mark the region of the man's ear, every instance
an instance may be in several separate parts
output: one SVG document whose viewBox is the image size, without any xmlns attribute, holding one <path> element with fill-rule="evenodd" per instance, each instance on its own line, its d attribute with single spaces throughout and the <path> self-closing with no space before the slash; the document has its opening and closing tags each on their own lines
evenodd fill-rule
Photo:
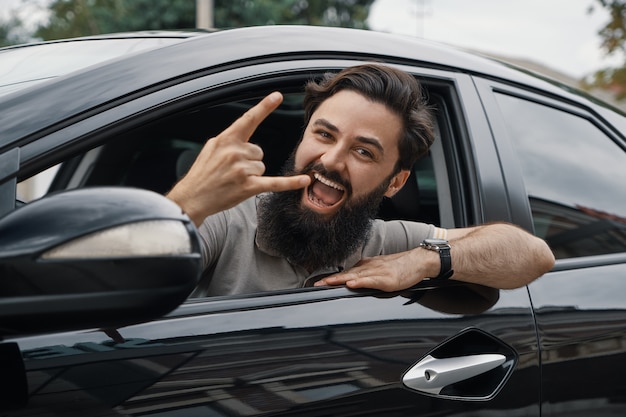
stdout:
<svg viewBox="0 0 626 417">
<path fill-rule="evenodd" d="M 410 170 L 402 170 L 396 174 L 392 179 L 384 195 L 387 197 L 391 197 L 397 193 L 402 187 L 406 182 L 410 174 Z"/>
</svg>

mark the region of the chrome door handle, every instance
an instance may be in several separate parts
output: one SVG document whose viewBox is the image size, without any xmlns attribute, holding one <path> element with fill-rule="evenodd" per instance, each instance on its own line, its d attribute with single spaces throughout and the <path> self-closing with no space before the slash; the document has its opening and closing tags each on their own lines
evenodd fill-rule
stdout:
<svg viewBox="0 0 626 417">
<path fill-rule="evenodd" d="M 489 371 L 503 364 L 507 359 L 503 354 L 478 354 L 472 355 L 438 359 L 430 355 L 425 357 L 405 373 L 402 380 L 407 387 L 424 392 L 437 395 L 447 386 L 476 376 Z"/>
</svg>

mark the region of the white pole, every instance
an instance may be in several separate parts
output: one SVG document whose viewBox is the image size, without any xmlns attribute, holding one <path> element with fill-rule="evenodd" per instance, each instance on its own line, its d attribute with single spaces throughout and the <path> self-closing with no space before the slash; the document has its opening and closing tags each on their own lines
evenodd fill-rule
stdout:
<svg viewBox="0 0 626 417">
<path fill-rule="evenodd" d="M 213 0 L 196 0 L 196 27 L 203 29 L 210 29 L 214 27 L 213 10 Z"/>
</svg>

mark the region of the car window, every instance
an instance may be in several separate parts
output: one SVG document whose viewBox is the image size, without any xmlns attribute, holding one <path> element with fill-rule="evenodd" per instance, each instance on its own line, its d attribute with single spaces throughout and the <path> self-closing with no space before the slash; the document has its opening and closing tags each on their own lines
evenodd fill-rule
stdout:
<svg viewBox="0 0 626 417">
<path fill-rule="evenodd" d="M 588 119 L 544 105 L 503 94 L 495 94 L 519 159 L 530 204 L 536 234 L 548 241 L 557 258 L 566 258 L 622 252 L 626 251 L 626 207 L 623 202 L 626 191 L 626 152 L 598 127 Z"/>
<path fill-rule="evenodd" d="M 259 144 L 264 151 L 265 175 L 281 175 L 282 167 L 301 137 L 304 117 L 302 85 L 311 75 L 305 74 L 288 84 L 280 79 L 280 83 L 253 87 L 243 83 L 231 88 L 222 87 L 176 98 L 169 97 L 162 105 L 151 105 L 150 111 L 130 114 L 120 112 L 118 121 L 99 128 L 97 113 L 89 121 L 90 130 L 74 142 L 73 152 L 59 153 L 59 159 L 49 156 L 48 164 L 59 163 L 58 168 L 46 193 L 78 188 L 105 186 L 121 186 L 148 189 L 164 195 L 186 173 L 208 138 L 215 137 L 270 91 L 278 89 L 284 93 L 283 103 L 263 121 L 249 141 Z M 446 167 L 443 152 L 434 150 L 417 161 L 405 186 L 391 198 L 384 200 L 379 208 L 378 217 L 386 220 L 401 219 L 441 225 L 452 205 L 447 184 L 447 177 L 443 178 L 440 171 Z M 432 88 L 427 95 L 436 109 L 436 142 L 449 141 L 445 102 L 450 99 L 448 90 Z M 50 174 L 39 174 L 18 184 L 24 195 L 29 195 L 29 189 L 35 184 L 42 188 L 39 181 L 49 181 Z M 446 208 L 442 216 L 442 205 Z"/>
<path fill-rule="evenodd" d="M 258 102 L 259 98 L 255 98 L 217 104 L 201 104 L 169 115 L 116 135 L 104 144 L 64 162 L 52 183 L 50 191 L 91 186 L 123 186 L 143 188 L 164 194 L 185 174 L 195 159 L 206 140 L 218 134 L 249 108 Z M 265 175 L 280 175 L 284 164 L 296 145 L 302 133 L 304 112 L 302 103 L 303 95 L 299 93 L 284 93 L 284 103 L 266 119 L 255 132 L 250 141 L 259 144 L 264 151 Z M 380 208 L 379 217 L 386 220 L 397 219 L 420 221 L 439 225 L 439 203 L 432 159 L 429 154 L 417 162 L 406 185 L 391 199 L 385 199 Z M 30 196 L 31 188 L 26 181 L 19 184 L 23 196 Z M 39 176 L 34 183 L 49 180 L 48 175 Z"/>
<path fill-rule="evenodd" d="M 160 193 L 166 193 L 189 168 L 207 139 L 217 135 L 260 99 L 255 98 L 217 104 L 205 103 L 174 112 L 113 136 L 104 144 L 65 162 L 52 185 L 52 190 L 93 186 L 124 186 L 148 189 Z M 254 133 L 250 141 L 259 144 L 264 150 L 264 162 L 266 166 L 266 175 L 278 175 L 284 163 L 298 140 L 302 123 L 301 94 L 286 94 L 284 103 L 267 118 Z"/>
</svg>

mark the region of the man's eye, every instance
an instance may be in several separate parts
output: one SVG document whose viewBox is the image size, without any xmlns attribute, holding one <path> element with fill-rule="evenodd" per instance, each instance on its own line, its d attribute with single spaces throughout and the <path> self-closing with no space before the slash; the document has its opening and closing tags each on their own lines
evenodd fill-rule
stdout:
<svg viewBox="0 0 626 417">
<path fill-rule="evenodd" d="M 325 139 L 329 139 L 333 137 L 327 132 L 325 131 L 319 131 L 317 132 L 319 136 Z"/>
<path fill-rule="evenodd" d="M 357 151 L 358 154 L 364 157 L 369 159 L 373 159 L 374 157 L 374 155 L 368 150 L 364 148 L 358 148 Z"/>
</svg>

